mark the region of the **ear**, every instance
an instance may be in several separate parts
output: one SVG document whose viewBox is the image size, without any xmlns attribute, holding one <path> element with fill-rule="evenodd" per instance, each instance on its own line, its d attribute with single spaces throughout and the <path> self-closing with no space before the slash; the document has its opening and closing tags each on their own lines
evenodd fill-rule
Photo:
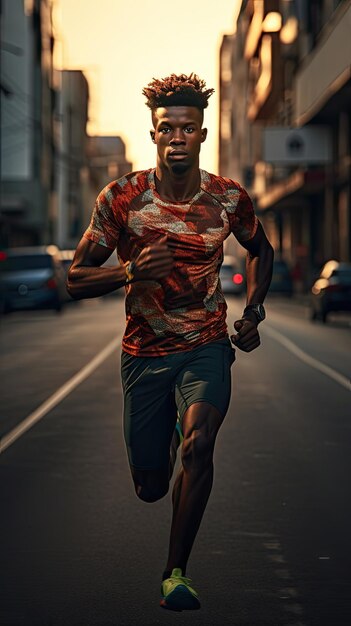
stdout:
<svg viewBox="0 0 351 626">
<path fill-rule="evenodd" d="M 155 132 L 154 130 L 150 130 L 150 134 L 152 142 L 155 143 Z"/>
<path fill-rule="evenodd" d="M 207 137 L 207 132 L 208 132 L 207 128 L 202 128 L 201 131 L 201 143 L 205 141 Z"/>
</svg>

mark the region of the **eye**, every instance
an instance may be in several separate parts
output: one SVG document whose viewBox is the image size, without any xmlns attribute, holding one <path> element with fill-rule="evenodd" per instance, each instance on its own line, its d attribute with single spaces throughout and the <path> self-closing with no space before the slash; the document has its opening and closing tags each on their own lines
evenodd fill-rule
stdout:
<svg viewBox="0 0 351 626">
<path fill-rule="evenodd" d="M 158 131 L 162 134 L 166 134 L 170 132 L 170 128 L 168 127 L 164 127 L 162 128 Z"/>
<path fill-rule="evenodd" d="M 189 126 L 184 129 L 186 133 L 190 134 L 194 132 L 195 130 L 195 128 L 190 126 Z"/>
</svg>

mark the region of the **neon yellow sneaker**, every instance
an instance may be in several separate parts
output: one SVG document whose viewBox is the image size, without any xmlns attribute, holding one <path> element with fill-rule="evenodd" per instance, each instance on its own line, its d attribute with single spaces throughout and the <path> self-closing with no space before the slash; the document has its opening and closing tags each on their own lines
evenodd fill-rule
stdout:
<svg viewBox="0 0 351 626">
<path fill-rule="evenodd" d="M 160 606 L 166 609 L 175 611 L 190 610 L 195 610 L 200 608 L 200 604 L 197 593 L 190 585 L 191 579 L 182 576 L 182 570 L 179 568 L 174 568 L 170 577 L 162 582 L 161 588 L 162 598 L 160 602 Z"/>
</svg>

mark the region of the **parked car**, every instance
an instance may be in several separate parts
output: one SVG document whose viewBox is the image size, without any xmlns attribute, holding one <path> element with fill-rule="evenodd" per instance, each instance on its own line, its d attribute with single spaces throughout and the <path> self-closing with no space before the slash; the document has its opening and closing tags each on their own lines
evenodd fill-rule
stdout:
<svg viewBox="0 0 351 626">
<path fill-rule="evenodd" d="M 238 263 L 234 257 L 224 255 L 223 263 L 221 267 L 219 276 L 223 293 L 238 295 L 243 293 L 245 289 L 245 280 L 244 275 L 240 268 Z"/>
<path fill-rule="evenodd" d="M 345 263 L 334 260 L 329 260 L 323 267 L 317 279 L 314 283 L 311 290 L 310 309 L 310 314 L 311 320 L 321 319 L 325 323 L 327 319 L 327 315 L 333 311 L 351 311 L 351 263 Z"/>
<path fill-rule="evenodd" d="M 15 248 L 2 251 L 1 276 L 4 312 L 15 310 L 49 308 L 60 311 L 65 300 L 65 274 L 58 249 L 55 245 L 45 247 Z"/>
<path fill-rule="evenodd" d="M 273 271 L 271 285 L 270 283 L 269 293 L 280 293 L 288 296 L 292 296 L 293 292 L 293 285 L 291 273 L 288 266 L 286 262 L 282 260 L 277 259 L 273 261 Z"/>
</svg>

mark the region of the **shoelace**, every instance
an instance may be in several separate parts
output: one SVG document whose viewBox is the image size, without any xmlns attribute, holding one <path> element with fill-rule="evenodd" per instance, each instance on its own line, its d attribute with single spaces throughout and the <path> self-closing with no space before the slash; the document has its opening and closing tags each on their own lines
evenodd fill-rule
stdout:
<svg viewBox="0 0 351 626">
<path fill-rule="evenodd" d="M 190 585 L 192 581 L 192 579 L 182 576 L 171 576 L 170 579 L 174 582 L 178 582 L 180 581 L 188 585 Z"/>
</svg>

